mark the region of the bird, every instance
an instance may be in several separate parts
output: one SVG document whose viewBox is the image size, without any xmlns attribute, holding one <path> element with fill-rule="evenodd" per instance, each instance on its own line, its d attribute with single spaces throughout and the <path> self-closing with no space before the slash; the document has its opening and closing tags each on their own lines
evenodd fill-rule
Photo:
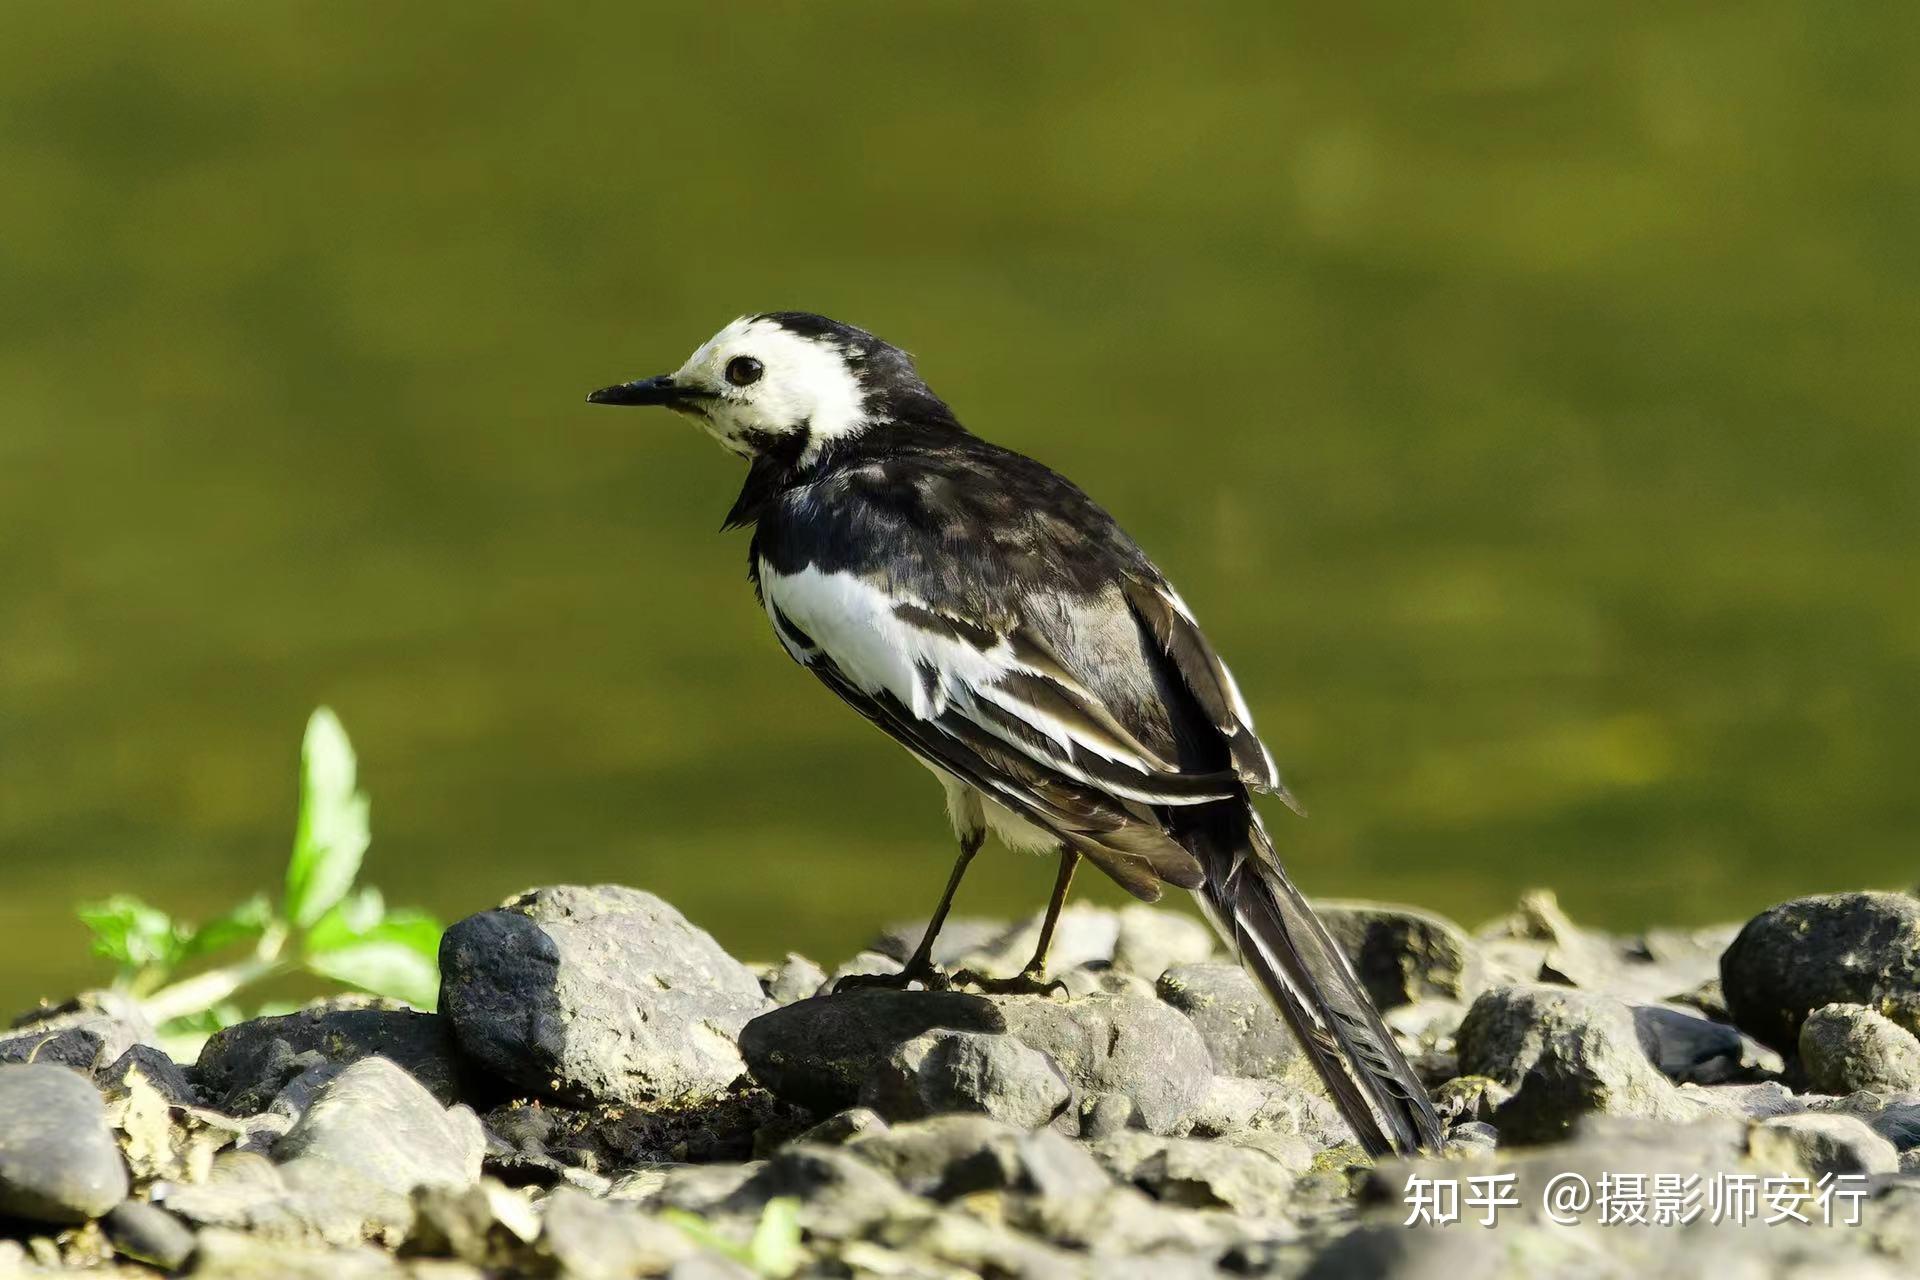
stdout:
<svg viewBox="0 0 1920 1280">
<path fill-rule="evenodd" d="M 1042 992 L 1051 939 L 1078 863 L 1084 858 L 1141 901 L 1157 901 L 1167 886 L 1187 890 L 1291 1026 L 1361 1146 L 1371 1155 L 1439 1149 L 1445 1136 L 1438 1115 L 1341 949 L 1285 871 L 1251 796 L 1265 792 L 1297 811 L 1235 680 L 1180 595 L 1114 517 L 1054 469 L 972 433 L 923 379 L 909 354 L 863 329 L 804 311 L 748 313 L 723 327 L 672 373 L 606 386 L 587 395 L 592 404 L 661 407 L 688 418 L 747 466 L 745 480 L 721 527 L 750 530 L 747 574 L 785 653 L 935 773 L 960 851 L 922 939 L 898 973 L 844 979 L 841 986 L 971 986 L 1005 993 Z M 1033 958 L 1013 979 L 938 972 L 932 950 L 966 870 L 990 833 L 1012 850 L 1058 855 L 1057 874 Z"/>
</svg>

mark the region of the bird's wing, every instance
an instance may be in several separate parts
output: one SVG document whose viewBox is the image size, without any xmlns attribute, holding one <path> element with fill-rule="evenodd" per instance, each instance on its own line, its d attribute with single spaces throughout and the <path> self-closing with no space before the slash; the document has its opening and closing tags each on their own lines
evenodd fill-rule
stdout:
<svg viewBox="0 0 1920 1280">
<path fill-rule="evenodd" d="M 1046 772 L 1117 798 L 1153 805 L 1188 805 L 1234 797 L 1242 784 L 1234 769 L 1190 772 L 1151 745 L 1076 675 L 1043 633 L 1015 613 L 992 618 L 965 617 L 890 587 L 874 577 L 845 570 L 828 572 L 812 566 L 785 575 L 762 563 L 762 595 L 777 632 L 793 657 L 809 665 L 826 656 L 845 680 L 867 696 L 888 695 L 908 716 L 961 743 L 991 742 Z M 1097 601 L 1061 606 L 1092 610 L 1103 606 Z"/>
<path fill-rule="evenodd" d="M 951 774 L 1086 854 L 1135 895 L 1152 901 L 1163 882 L 1191 889 L 1202 883 L 1198 865 L 1153 816 L 1147 806 L 1200 804 L 1241 793 L 1234 772 L 1189 773 L 1147 744 L 1063 665 L 1034 631 L 1009 618 L 969 619 L 902 595 L 868 575 L 809 567 L 783 575 L 763 560 L 758 566 L 761 594 L 776 633 L 787 651 L 860 712 L 929 764 Z"/>
</svg>

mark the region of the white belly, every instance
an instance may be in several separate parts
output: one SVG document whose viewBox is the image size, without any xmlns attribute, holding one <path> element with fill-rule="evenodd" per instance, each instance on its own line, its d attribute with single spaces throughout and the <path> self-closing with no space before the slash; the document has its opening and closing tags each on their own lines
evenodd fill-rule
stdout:
<svg viewBox="0 0 1920 1280">
<path fill-rule="evenodd" d="M 1008 848 L 1018 852 L 1034 853 L 1053 852 L 1062 844 L 1058 837 L 1025 819 L 939 767 L 929 764 L 928 768 L 939 778 L 946 793 L 948 813 L 956 832 L 963 837 L 985 829 Z"/>
</svg>

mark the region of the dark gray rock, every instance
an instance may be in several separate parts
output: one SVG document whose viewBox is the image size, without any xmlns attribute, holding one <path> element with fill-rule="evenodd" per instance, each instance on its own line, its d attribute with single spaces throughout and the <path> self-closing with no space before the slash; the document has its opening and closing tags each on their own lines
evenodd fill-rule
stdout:
<svg viewBox="0 0 1920 1280">
<path fill-rule="evenodd" d="M 1877 1006 L 1883 999 L 1904 997 L 1920 989 L 1920 901 L 1906 894 L 1859 892 L 1801 898 L 1775 906 L 1750 920 L 1721 957 L 1721 974 L 1724 996 L 1737 1024 L 1763 1042 L 1785 1053 L 1795 1049 L 1801 1024 L 1813 1010 L 1835 1003 Z"/>
<path fill-rule="evenodd" d="M 1830 1004 L 1812 1012 L 1801 1025 L 1798 1044 L 1801 1067 L 1809 1087 L 1819 1093 L 1844 1095 L 1863 1090 L 1886 1093 L 1920 1089 L 1920 1040 L 1879 1013 L 1858 1005 Z"/>
<path fill-rule="evenodd" d="M 1769 1118 L 1756 1125 L 1749 1135 L 1748 1150 L 1751 1160 L 1762 1169 L 1817 1178 L 1824 1174 L 1866 1174 L 1893 1173 L 1899 1166 L 1899 1157 L 1894 1145 L 1855 1116 L 1806 1113 Z"/>
<path fill-rule="evenodd" d="M 212 1104 L 231 1115 L 252 1115 L 265 1110 L 290 1082 L 319 1066 L 341 1067 L 377 1055 L 403 1068 L 445 1105 L 460 1100 L 462 1080 L 450 1023 L 445 1017 L 353 998 L 275 1017 L 257 1018 L 219 1031 L 204 1045 L 194 1071 L 201 1089 Z"/>
<path fill-rule="evenodd" d="M 1423 999 L 1463 1000 L 1471 997 L 1479 987 L 1478 959 L 1464 929 L 1441 916 L 1409 907 L 1362 902 L 1322 901 L 1314 904 L 1329 931 L 1348 957 L 1375 1004 L 1382 1011 Z"/>
<path fill-rule="evenodd" d="M 179 1219 L 162 1208 L 138 1200 L 126 1200 L 106 1214 L 101 1225 L 116 1254 L 169 1272 L 183 1268 L 193 1253 L 196 1242 L 194 1232 Z"/>
<path fill-rule="evenodd" d="M 1079 1094 L 1119 1093 L 1131 1098 L 1143 1126 L 1159 1132 L 1179 1129 L 1202 1100 L 1212 1076 L 1205 1044 L 1188 1021 L 1157 1001 L 1107 996 L 1065 1001 L 1031 997 L 983 996 L 957 992 L 864 990 L 799 1002 L 752 1020 L 740 1035 L 740 1048 L 757 1080 L 777 1096 L 825 1112 L 859 1104 L 864 1083 L 898 1046 L 936 1028 L 1013 1038 L 1052 1059 Z"/>
<path fill-rule="evenodd" d="M 1461 1071 L 1487 1076 L 1516 1091 L 1499 1109 L 1495 1119 L 1504 1139 L 1522 1141 L 1548 1141 L 1563 1137 L 1580 1117 L 1594 1113 L 1675 1121 L 1693 1118 L 1698 1112 L 1646 1056 L 1630 1008 L 1611 997 L 1550 985 L 1497 987 L 1476 999 L 1457 1035 Z"/>
<path fill-rule="evenodd" d="M 136 1074 L 150 1085 L 172 1106 L 191 1107 L 200 1105 L 199 1094 L 183 1068 L 158 1047 L 137 1043 L 100 1071 L 96 1081 L 107 1093 L 126 1092 L 130 1078 Z"/>
<path fill-rule="evenodd" d="M 1044 1127 L 1068 1108 L 1074 1090 L 1053 1059 L 1007 1035 L 991 1035 L 940 1028 L 909 1040 L 890 1051 L 862 1087 L 861 1101 L 891 1121 L 916 1119 L 946 1112 L 976 1112 L 1026 1128 Z"/>
<path fill-rule="evenodd" d="M 1159 997 L 1190 1020 L 1207 1046 L 1216 1073 L 1251 1078 L 1276 1078 L 1299 1075 L 1312 1070 L 1289 1028 L 1251 977 L 1237 964 L 1205 963 L 1170 967 L 1156 984 Z"/>
<path fill-rule="evenodd" d="M 387 1191 L 405 1195 L 418 1186 L 468 1186 L 478 1181 L 485 1144 L 478 1118 L 465 1107 L 444 1108 L 413 1077 L 385 1059 L 376 1057 L 354 1062 L 321 1087 L 300 1120 L 274 1146 L 274 1158 L 286 1165 L 318 1161 Z"/>
<path fill-rule="evenodd" d="M 888 1128 L 888 1122 L 875 1111 L 864 1107 L 855 1107 L 834 1114 L 796 1136 L 793 1141 L 825 1145 L 836 1145 L 863 1134 L 882 1131 Z"/>
<path fill-rule="evenodd" d="M 630 1205 L 599 1201 L 569 1187 L 556 1189 L 546 1201 L 538 1247 L 541 1254 L 552 1260 L 560 1274 L 582 1280 L 625 1280 L 629 1277 L 658 1275 L 699 1251 L 687 1233 Z"/>
<path fill-rule="evenodd" d="M 1714 1021 L 1691 1007 L 1678 1004 L 1635 1004 L 1631 1009 L 1646 1056 L 1668 1077 L 1679 1082 L 1709 1085 L 1735 1082 L 1781 1071 L 1784 1066 L 1779 1056 L 1726 1023 Z"/>
<path fill-rule="evenodd" d="M 736 1216 L 758 1221 L 771 1199 L 788 1198 L 798 1201 L 798 1224 L 813 1237 L 831 1239 L 860 1237 L 879 1222 L 913 1211 L 912 1197 L 851 1148 L 795 1144 L 753 1167 L 746 1177 L 719 1196 L 711 1194 L 726 1183 L 703 1184 L 686 1178 L 673 1180 L 661 1191 L 661 1203 L 709 1217 Z"/>
<path fill-rule="evenodd" d="M 1073 1196 L 1103 1189 L 1111 1182 L 1085 1148 L 1050 1130 L 1027 1132 L 983 1116 L 947 1115 L 896 1126 L 886 1131 L 854 1138 L 843 1149 L 873 1166 L 911 1193 L 943 1201 L 978 1191 L 1022 1191 L 1054 1196 Z"/>
<path fill-rule="evenodd" d="M 90 1074 L 114 1062 L 136 1044 L 151 1044 L 156 1037 L 154 1028 L 131 999 L 112 991 L 86 993 L 61 1005 L 34 1010 L 20 1017 L 11 1030 L 0 1032 L 0 1064 L 27 1063 L 62 1065 Z"/>
<path fill-rule="evenodd" d="M 126 1198 L 129 1188 L 128 1176 L 100 1094 L 84 1076 L 65 1066 L 36 1063 L 0 1066 L 0 1215 L 53 1224 L 73 1224 L 99 1217 Z"/>
<path fill-rule="evenodd" d="M 484 1067 L 534 1094 L 577 1103 L 633 1103 L 706 1097 L 724 1091 L 744 1070 L 735 1042 L 744 1024 L 769 1004 L 754 974 L 666 902 L 643 891 L 616 886 L 533 889 L 497 910 L 470 917 L 448 930 L 441 944 L 442 1006 L 465 1053 Z"/>
</svg>

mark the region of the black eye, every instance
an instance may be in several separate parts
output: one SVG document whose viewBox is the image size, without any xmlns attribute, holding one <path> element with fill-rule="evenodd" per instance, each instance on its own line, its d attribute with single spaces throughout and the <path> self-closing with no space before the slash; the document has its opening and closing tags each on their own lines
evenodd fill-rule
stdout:
<svg viewBox="0 0 1920 1280">
<path fill-rule="evenodd" d="M 738 387 L 743 387 L 758 381 L 764 373 L 764 367 L 760 361 L 750 356 L 738 356 L 729 361 L 726 367 L 724 376 L 729 383 Z"/>
</svg>

